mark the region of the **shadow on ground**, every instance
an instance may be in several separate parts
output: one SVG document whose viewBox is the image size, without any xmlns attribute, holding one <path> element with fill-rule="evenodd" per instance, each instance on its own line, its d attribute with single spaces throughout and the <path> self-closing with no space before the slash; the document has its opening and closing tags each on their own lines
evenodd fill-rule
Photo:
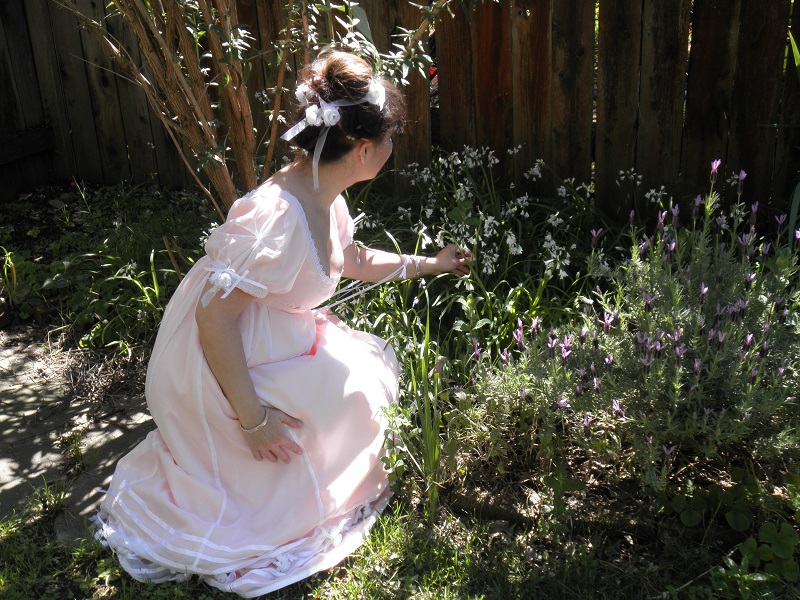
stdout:
<svg viewBox="0 0 800 600">
<path fill-rule="evenodd" d="M 119 458 L 141 441 L 155 427 L 147 412 L 144 397 L 144 364 L 142 360 L 112 361 L 104 354 L 78 350 L 62 350 L 53 331 L 30 325 L 15 325 L 0 332 L 0 461 L 0 519 L 22 510 L 39 489 L 62 486 L 66 488 L 64 510 L 56 524 L 57 535 L 64 540 L 82 538 L 86 531 L 86 521 L 99 503 Z"/>
</svg>

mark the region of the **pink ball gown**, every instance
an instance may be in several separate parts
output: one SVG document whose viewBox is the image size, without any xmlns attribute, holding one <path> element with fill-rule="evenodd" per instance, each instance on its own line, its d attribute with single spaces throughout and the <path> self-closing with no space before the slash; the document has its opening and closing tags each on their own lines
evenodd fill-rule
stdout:
<svg viewBox="0 0 800 600">
<path fill-rule="evenodd" d="M 146 385 L 147 404 L 158 428 L 119 462 L 107 494 L 96 517 L 98 536 L 116 552 L 121 564 L 135 579 L 156 582 L 185 579 L 195 573 L 212 586 L 247 597 L 265 594 L 335 565 L 359 546 L 389 498 L 387 474 L 381 461 L 387 426 L 384 409 L 397 398 L 397 364 L 390 346 L 375 336 L 347 328 L 326 311 L 313 310 L 332 295 L 342 274 L 325 272 L 313 242 L 301 204 L 292 194 L 264 185 L 233 204 L 226 222 L 211 233 L 205 247 L 207 255 L 196 263 L 178 287 L 165 312 L 149 364 Z M 254 460 L 235 415 L 205 360 L 195 319 L 196 304 L 236 286 L 254 297 L 238 321 L 250 375 L 260 400 L 304 421 L 301 429 L 286 428 L 304 452 L 288 464 Z M 331 240 L 336 254 L 353 242 L 353 222 L 341 195 L 331 207 Z M 208 280 L 216 285 L 204 293 Z"/>
</svg>

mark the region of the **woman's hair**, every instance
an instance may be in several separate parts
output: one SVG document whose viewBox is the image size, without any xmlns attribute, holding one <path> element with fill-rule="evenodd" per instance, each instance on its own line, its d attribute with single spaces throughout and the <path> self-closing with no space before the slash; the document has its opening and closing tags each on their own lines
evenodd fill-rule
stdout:
<svg viewBox="0 0 800 600">
<path fill-rule="evenodd" d="M 341 118 L 337 124 L 330 128 L 320 156 L 320 162 L 333 162 L 354 148 L 359 139 L 379 140 L 403 128 L 405 121 L 405 101 L 398 89 L 390 81 L 375 75 L 372 66 L 365 60 L 349 52 L 334 50 L 326 50 L 321 53 L 317 59 L 303 67 L 298 74 L 297 85 L 305 84 L 327 103 L 342 100 L 359 101 L 365 97 L 373 81 L 380 83 L 385 90 L 385 101 L 382 109 L 377 105 L 366 101 L 350 106 L 338 107 Z M 293 144 L 309 153 L 313 153 L 323 126 L 307 126 L 291 140 Z M 296 109 L 297 120 L 304 118 L 303 106 Z M 317 97 L 311 103 L 318 103 Z"/>
</svg>

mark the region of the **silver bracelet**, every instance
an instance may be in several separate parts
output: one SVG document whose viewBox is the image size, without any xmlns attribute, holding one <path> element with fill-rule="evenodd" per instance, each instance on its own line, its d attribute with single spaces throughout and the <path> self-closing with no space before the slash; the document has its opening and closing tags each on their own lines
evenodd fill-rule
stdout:
<svg viewBox="0 0 800 600">
<path fill-rule="evenodd" d="M 243 427 L 240 421 L 240 425 L 241 429 L 246 433 L 254 433 L 258 431 L 264 427 L 268 423 L 269 417 L 269 411 L 265 406 L 265 412 L 264 416 L 262 420 L 259 424 L 252 428 L 248 429 Z"/>
<path fill-rule="evenodd" d="M 419 262 L 420 264 L 420 258 L 416 255 L 414 255 L 411 257 L 415 267 L 415 275 L 418 279 L 421 275 Z"/>
</svg>

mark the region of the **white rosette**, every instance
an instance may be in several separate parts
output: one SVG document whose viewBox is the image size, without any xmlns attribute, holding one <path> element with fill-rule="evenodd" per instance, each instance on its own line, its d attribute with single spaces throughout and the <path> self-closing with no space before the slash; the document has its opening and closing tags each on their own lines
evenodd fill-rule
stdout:
<svg viewBox="0 0 800 600">
<path fill-rule="evenodd" d="M 373 80 L 370 83 L 369 89 L 364 99 L 370 103 L 378 106 L 380 111 L 382 110 L 385 102 L 386 92 L 382 84 L 377 81 Z"/>
<path fill-rule="evenodd" d="M 300 84 L 295 91 L 295 95 L 297 100 L 300 104 L 304 106 L 308 106 L 311 99 L 316 95 L 314 91 L 306 84 Z"/>
<path fill-rule="evenodd" d="M 329 127 L 333 127 L 339 122 L 341 117 L 339 111 L 337 107 L 328 105 L 322 111 L 322 119 L 325 125 Z"/>
<path fill-rule="evenodd" d="M 319 106 L 315 105 L 309 105 L 305 110 L 305 118 L 308 125 L 315 126 L 320 126 L 323 122 L 323 118 L 321 110 Z"/>
</svg>

